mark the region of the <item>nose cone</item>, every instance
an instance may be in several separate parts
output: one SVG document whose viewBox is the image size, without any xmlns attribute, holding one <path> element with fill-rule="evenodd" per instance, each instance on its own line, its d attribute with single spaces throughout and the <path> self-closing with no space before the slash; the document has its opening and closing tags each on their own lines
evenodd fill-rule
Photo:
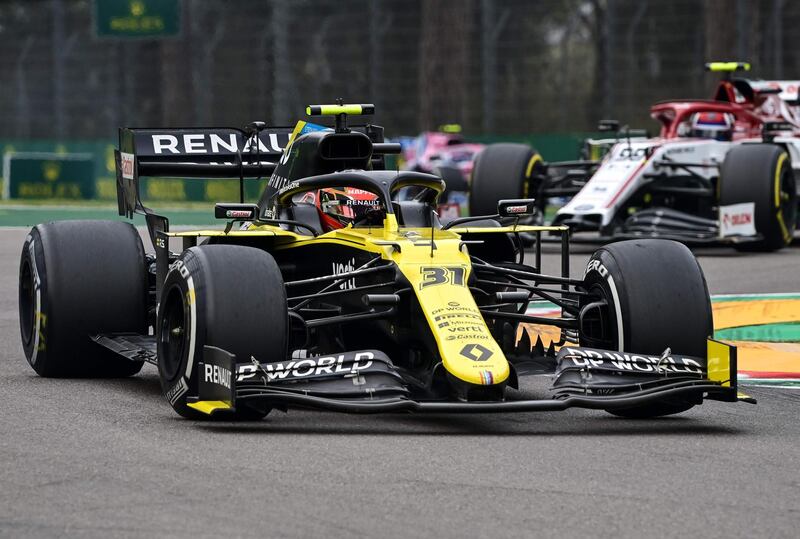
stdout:
<svg viewBox="0 0 800 539">
<path fill-rule="evenodd" d="M 437 343 L 444 367 L 449 374 L 456 379 L 473 385 L 488 386 L 505 383 L 510 373 L 509 365 L 502 351 L 491 334 L 474 302 L 466 305 L 462 302 L 450 300 L 442 307 L 431 311 L 429 323 Z"/>
<path fill-rule="evenodd" d="M 471 267 L 469 257 L 459 250 L 457 241 L 451 246 L 448 240 L 437 241 L 436 258 L 429 258 L 429 246 L 423 258 L 397 264 L 412 286 L 436 343 L 443 365 L 452 381 L 458 385 L 479 386 L 503 386 L 510 375 L 510 368 L 507 359 L 489 330 L 467 284 Z M 412 254 L 409 249 L 402 253 L 406 256 Z"/>
</svg>

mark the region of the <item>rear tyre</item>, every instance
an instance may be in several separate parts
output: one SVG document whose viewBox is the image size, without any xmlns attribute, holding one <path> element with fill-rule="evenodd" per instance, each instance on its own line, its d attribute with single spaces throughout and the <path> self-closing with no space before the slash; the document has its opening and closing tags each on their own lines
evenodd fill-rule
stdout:
<svg viewBox="0 0 800 539">
<path fill-rule="evenodd" d="M 607 320 L 611 321 L 603 342 L 592 341 L 591 346 L 600 345 L 610 350 L 626 351 L 660 356 L 668 346 L 674 354 L 702 357 L 707 355 L 707 339 L 713 332 L 712 311 L 706 282 L 701 268 L 689 249 L 681 243 L 668 240 L 644 239 L 615 243 L 597 250 L 590 259 L 585 277 L 585 284 L 590 291 L 604 298 L 608 304 Z M 699 402 L 671 399 L 646 405 L 608 411 L 614 415 L 631 418 L 645 418 L 681 413 Z"/>
<path fill-rule="evenodd" d="M 233 245 L 205 245 L 188 249 L 170 269 L 163 288 L 157 322 L 157 343 L 159 363 L 159 374 L 164 395 L 177 413 L 186 418 L 201 419 L 210 417 L 187 406 L 186 398 L 190 388 L 197 387 L 198 362 L 202 361 L 204 345 L 215 346 L 235 355 L 237 363 L 251 362 L 251 356 L 262 362 L 280 361 L 286 358 L 288 318 L 287 302 L 281 272 L 271 255 L 259 249 Z M 220 415 L 220 419 L 261 419 L 271 410 L 267 406 L 245 402 L 238 404 L 236 413 Z"/>
<path fill-rule="evenodd" d="M 91 336 L 107 333 L 130 333 L 145 334 L 147 330 L 147 281 L 143 246 L 136 229 L 128 223 L 112 221 L 61 221 L 38 225 L 31 230 L 24 243 L 20 263 L 19 290 L 19 312 L 22 343 L 26 357 L 37 374 L 46 377 L 127 377 L 139 372 L 144 362 L 125 359 L 92 341 Z"/>
<path fill-rule="evenodd" d="M 470 183 L 470 215 L 494 215 L 497 211 L 497 201 L 505 199 L 536 197 L 542 216 L 545 202 L 541 196 L 542 186 L 534 177 L 543 172 L 542 157 L 532 148 L 523 144 L 502 143 L 489 145 L 476 156 Z"/>
<path fill-rule="evenodd" d="M 797 196 L 794 177 L 788 153 L 782 147 L 771 144 L 746 144 L 732 148 L 727 154 L 720 170 L 720 205 L 727 205 L 750 202 L 755 204 L 755 231 L 762 236 L 762 240 L 733 244 L 736 249 L 742 251 L 773 251 L 783 248 L 791 242 L 797 221 Z"/>
</svg>

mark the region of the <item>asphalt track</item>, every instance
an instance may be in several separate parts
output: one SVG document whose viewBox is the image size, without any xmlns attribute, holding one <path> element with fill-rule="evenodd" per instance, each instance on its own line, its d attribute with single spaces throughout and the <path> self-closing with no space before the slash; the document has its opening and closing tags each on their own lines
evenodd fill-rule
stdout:
<svg viewBox="0 0 800 539">
<path fill-rule="evenodd" d="M 561 413 L 481 416 L 349 416 L 315 412 L 275 413 L 260 423 L 193 423 L 176 417 L 161 396 L 155 369 L 147 366 L 139 376 L 125 380 L 54 380 L 38 378 L 26 363 L 19 343 L 16 294 L 19 251 L 26 231 L 0 229 L 0 420 L 0 537 L 238 537 L 248 535 L 267 537 L 663 537 L 796 537 L 800 516 L 800 390 L 747 388 L 759 405 L 707 403 L 678 417 L 647 421 L 620 420 L 600 412 L 573 410 Z M 712 293 L 800 292 L 800 247 L 761 257 L 739 255 L 726 248 L 702 249 L 699 253 Z M 572 272 L 579 275 L 592 247 L 580 246 L 572 259 Z M 548 247 L 544 267 L 556 271 L 555 247 Z"/>
</svg>

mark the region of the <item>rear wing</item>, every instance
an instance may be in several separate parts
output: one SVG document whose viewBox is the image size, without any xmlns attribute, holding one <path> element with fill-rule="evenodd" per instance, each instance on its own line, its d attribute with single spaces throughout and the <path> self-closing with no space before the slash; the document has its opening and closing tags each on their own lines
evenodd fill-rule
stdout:
<svg viewBox="0 0 800 539">
<path fill-rule="evenodd" d="M 290 127 L 267 127 L 261 122 L 253 122 L 243 129 L 231 128 L 119 128 L 119 149 L 115 150 L 116 180 L 119 215 L 132 218 L 134 213 L 153 214 L 141 203 L 139 191 L 139 177 L 156 177 L 189 178 L 223 178 L 238 179 L 267 177 L 272 174 L 298 126 Z M 354 126 L 353 130 L 366 134 L 373 143 L 384 143 L 383 127 L 375 125 Z M 375 155 L 372 160 L 374 168 L 384 169 L 384 155 Z M 243 194 L 243 184 L 239 189 Z"/>
<path fill-rule="evenodd" d="M 189 178 L 222 178 L 241 179 L 267 176 L 272 173 L 293 131 L 293 127 L 271 127 L 255 126 L 250 130 L 231 128 L 209 128 L 143 129 L 119 128 L 119 149 L 115 151 L 117 195 L 120 215 L 132 218 L 134 213 L 148 213 L 142 204 L 139 195 L 139 177 L 146 176 Z"/>
<path fill-rule="evenodd" d="M 752 81 L 747 81 L 755 93 L 763 95 L 771 94 L 778 95 L 779 99 L 791 106 L 796 106 L 800 105 L 800 81 L 796 80 L 762 80 Z"/>
</svg>

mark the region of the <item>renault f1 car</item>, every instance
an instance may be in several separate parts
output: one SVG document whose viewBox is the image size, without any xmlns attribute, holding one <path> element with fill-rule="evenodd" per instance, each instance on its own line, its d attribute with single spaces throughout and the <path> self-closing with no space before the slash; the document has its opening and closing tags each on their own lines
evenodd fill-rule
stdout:
<svg viewBox="0 0 800 539">
<path fill-rule="evenodd" d="M 613 121 L 601 121 L 601 130 L 614 131 L 614 139 L 588 140 L 584 152 L 589 159 L 566 162 L 542 163 L 535 169 L 528 165 L 536 152 L 522 144 L 491 145 L 477 157 L 471 184 L 479 198 L 497 199 L 529 192 L 538 198 L 541 214 L 549 198 L 570 197 L 569 202 L 558 210 L 551 224 L 568 226 L 575 232 L 587 231 L 600 232 L 601 239 L 649 237 L 669 238 L 691 243 L 729 242 L 739 250 L 773 251 L 791 243 L 798 218 L 798 194 L 795 176 L 800 167 L 800 103 L 797 98 L 800 81 L 760 81 L 729 77 L 730 72 L 749 68 L 749 64 L 731 62 L 707 64 L 708 69 L 726 73 L 712 100 L 689 100 L 658 103 L 651 108 L 651 116 L 662 125 L 656 138 L 642 136 Z"/>
<path fill-rule="evenodd" d="M 308 115 L 335 115 L 334 130 L 301 122 L 294 128 L 271 128 L 257 121 L 243 129 L 120 129 L 116 156 L 119 215 L 144 214 L 155 254 L 146 253 L 135 227 L 123 221 L 63 221 L 37 225 L 26 238 L 22 252 L 19 284 L 21 337 L 26 357 L 37 374 L 49 377 L 131 376 L 147 362 L 157 365 L 164 396 L 177 414 L 189 418 L 255 419 L 272 410 L 299 407 L 355 413 L 402 412 L 499 412 L 556 411 L 574 407 L 601 409 L 625 417 L 649 417 L 681 412 L 708 399 L 732 402 L 751 399 L 737 391 L 736 348 L 710 339 L 712 318 L 706 281 L 696 260 L 681 243 L 659 240 L 638 240 L 605 247 L 592 254 L 582 278 L 570 278 L 568 228 L 561 226 L 522 226 L 517 221 L 534 210 L 532 199 L 502 200 L 492 215 L 463 218 L 441 225 L 434 210 L 445 182 L 430 173 L 384 171 L 383 155 L 399 151 L 399 145 L 383 142 L 383 129 L 373 125 L 349 129 L 347 115 L 372 113 L 372 105 L 309 106 Z M 226 222 L 225 229 L 170 231 L 168 219 L 142 205 L 138 186 L 142 176 L 252 178 L 267 173 L 270 179 L 258 203 L 217 203 L 214 214 Z M 563 246 L 561 274 L 543 273 L 539 243 L 528 265 L 519 233 L 561 233 Z M 552 394 L 545 398 L 520 398 L 519 378 L 537 374 L 552 375 Z M 536 298 L 558 304 L 563 315 L 553 319 L 529 314 L 527 305 Z M 559 341 L 544 343 L 526 324 L 547 324 L 560 330 Z M 418 193 L 410 200 L 397 195 L 406 188 Z"/>
</svg>

